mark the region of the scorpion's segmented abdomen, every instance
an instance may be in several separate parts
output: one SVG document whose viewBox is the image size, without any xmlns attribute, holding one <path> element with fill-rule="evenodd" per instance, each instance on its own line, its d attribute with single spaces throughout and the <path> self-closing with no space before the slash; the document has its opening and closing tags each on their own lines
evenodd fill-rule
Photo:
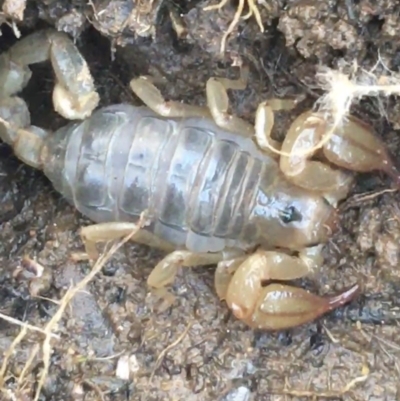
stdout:
<svg viewBox="0 0 400 401">
<path fill-rule="evenodd" d="M 167 227 L 176 231 L 184 231 L 186 235 L 186 246 L 199 250 L 201 241 L 206 248 L 220 248 L 225 240 L 240 240 L 249 215 L 253 199 L 258 187 L 258 183 L 263 165 L 261 161 L 252 157 L 248 152 L 243 151 L 239 145 L 224 133 L 209 129 L 193 119 L 185 121 L 179 128 L 177 137 L 171 137 L 172 149 L 170 161 L 165 178 L 158 188 L 160 192 L 160 210 L 158 218 L 163 227 L 157 227 L 155 231 L 162 233 Z M 196 121 L 198 126 L 193 126 Z"/>
<path fill-rule="evenodd" d="M 262 161 L 254 156 L 254 146 L 251 141 L 220 130 L 210 121 L 203 119 L 174 120 L 161 118 L 146 108 L 138 108 L 126 105 L 116 105 L 97 111 L 87 121 L 69 126 L 59 131 L 49 143 L 53 153 L 52 162 L 47 163 L 46 173 L 55 184 L 57 189 L 74 204 L 76 208 L 95 222 L 114 221 L 134 221 L 146 208 L 155 221 L 151 228 L 157 235 L 179 246 L 184 246 L 198 251 L 223 249 L 226 241 L 242 241 L 246 226 L 264 165 Z"/>
</svg>

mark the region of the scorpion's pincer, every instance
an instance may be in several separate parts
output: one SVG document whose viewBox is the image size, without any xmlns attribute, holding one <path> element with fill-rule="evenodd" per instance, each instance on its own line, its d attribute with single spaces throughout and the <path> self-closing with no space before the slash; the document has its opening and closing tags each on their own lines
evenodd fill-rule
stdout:
<svg viewBox="0 0 400 401">
<path fill-rule="evenodd" d="M 310 293 L 302 288 L 279 284 L 272 284 L 262 289 L 260 296 L 253 313 L 244 319 L 247 324 L 255 328 L 265 330 L 286 330 L 316 320 L 325 314 L 334 310 L 354 300 L 360 294 L 360 286 L 356 284 L 336 295 L 323 297 Z"/>
</svg>

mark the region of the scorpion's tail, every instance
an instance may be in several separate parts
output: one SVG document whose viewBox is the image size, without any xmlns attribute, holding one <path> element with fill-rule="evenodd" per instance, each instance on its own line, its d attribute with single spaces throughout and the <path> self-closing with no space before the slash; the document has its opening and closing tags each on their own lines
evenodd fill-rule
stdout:
<svg viewBox="0 0 400 401">
<path fill-rule="evenodd" d="M 23 100 L 16 96 L 27 86 L 32 74 L 29 65 L 47 61 L 51 62 L 56 79 L 52 97 L 54 108 L 60 115 L 70 120 L 82 120 L 90 116 L 99 103 L 99 97 L 87 64 L 85 60 L 68 35 L 53 29 L 46 29 L 34 33 L 19 40 L 7 51 L 0 54 L 0 139 L 12 146 L 16 156 L 27 164 L 42 170 L 42 161 L 46 155 L 45 139 L 48 134 L 45 130 L 31 125 L 30 114 L 27 106 Z"/>
<path fill-rule="evenodd" d="M 20 160 L 29 165 L 40 170 L 43 168 L 42 163 L 42 154 L 44 149 L 45 139 L 50 133 L 43 129 L 30 124 L 30 117 L 25 102 L 21 99 L 17 97 L 11 97 L 0 100 L 0 139 L 12 147 L 15 154 Z"/>
</svg>

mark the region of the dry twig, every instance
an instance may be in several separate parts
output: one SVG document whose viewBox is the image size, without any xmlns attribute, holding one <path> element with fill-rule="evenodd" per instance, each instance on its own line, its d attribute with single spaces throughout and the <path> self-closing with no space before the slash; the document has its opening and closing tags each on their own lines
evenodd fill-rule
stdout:
<svg viewBox="0 0 400 401">
<path fill-rule="evenodd" d="M 21 322 L 16 319 L 0 314 L 0 318 L 22 326 L 22 330 L 14 340 L 9 349 L 5 354 L 0 371 L 0 389 L 4 381 L 8 362 L 16 347 L 23 339 L 28 329 L 45 334 L 45 338 L 42 345 L 36 343 L 21 373 L 18 378 L 18 389 L 22 390 L 24 386 L 24 380 L 41 348 L 44 367 L 41 372 L 34 400 L 38 401 L 42 389 L 50 368 L 50 362 L 52 350 L 51 344 L 51 340 L 55 338 L 60 339 L 54 332 L 66 309 L 75 295 L 86 287 L 109 260 L 116 251 L 132 238 L 133 235 L 147 223 L 145 216 L 146 212 L 143 212 L 135 229 L 123 239 L 111 246 L 109 250 L 101 255 L 94 264 L 90 273 L 74 286 L 68 289 L 62 299 L 58 303 L 59 307 L 54 315 L 43 329 Z"/>
<path fill-rule="evenodd" d="M 58 310 L 44 329 L 47 335 L 42 346 L 44 367 L 41 373 L 36 394 L 34 401 L 38 400 L 50 367 L 51 347 L 50 340 L 51 342 L 51 332 L 55 329 L 65 310 L 74 296 L 79 292 L 83 290 L 101 270 L 106 263 L 107 263 L 114 253 L 132 238 L 137 232 L 140 229 L 145 225 L 145 216 L 146 212 L 143 212 L 135 229 L 121 241 L 113 245 L 107 252 L 102 254 L 97 260 L 90 273 L 75 286 L 68 289 L 66 293 L 62 299 Z"/>
</svg>

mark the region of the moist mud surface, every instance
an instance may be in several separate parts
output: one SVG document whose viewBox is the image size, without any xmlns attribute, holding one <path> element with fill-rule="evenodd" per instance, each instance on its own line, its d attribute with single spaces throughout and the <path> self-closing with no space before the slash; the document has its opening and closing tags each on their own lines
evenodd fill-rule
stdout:
<svg viewBox="0 0 400 401">
<path fill-rule="evenodd" d="M 50 367 L 40 400 L 272 400 L 320 400 L 393 401 L 399 396 L 398 384 L 400 347 L 398 326 L 400 283 L 400 196 L 390 179 L 378 173 L 359 175 L 349 198 L 340 207 L 340 229 L 326 246 L 324 267 L 309 278 L 298 283 L 319 294 L 339 292 L 359 281 L 364 295 L 352 305 L 311 324 L 283 333 L 268 333 L 251 330 L 231 315 L 224 303 L 218 300 L 213 285 L 213 268 L 200 267 L 181 271 L 170 290 L 176 297 L 174 304 L 165 310 L 146 287 L 146 279 L 163 254 L 136 244 L 125 245 L 116 253 L 87 287 L 75 296 L 60 319 L 51 344 Z M 204 11 L 210 1 L 140 1 L 93 1 L 37 1 L 4 2 L 0 51 L 7 50 L 16 40 L 16 25 L 22 36 L 44 27 L 53 26 L 72 35 L 89 64 L 104 105 L 122 102 L 139 104 L 139 100 L 129 91 L 128 80 L 141 74 L 165 78 L 161 89 L 166 98 L 201 105 L 205 104 L 205 83 L 212 76 L 237 77 L 239 71 L 231 65 L 241 60 L 251 67 L 247 90 L 230 92 L 231 111 L 252 123 L 257 104 L 268 98 L 305 94 L 308 98 L 292 112 L 277 113 L 274 132 L 277 137 L 283 136 L 291 121 L 321 95 L 315 84 L 315 68 L 322 64 L 333 68 L 355 61 L 367 71 L 380 59 L 391 70 L 398 72 L 400 63 L 400 6 L 396 0 L 268 1 L 259 9 L 266 30 L 262 33 L 254 18 L 242 19 L 227 40 L 225 52 L 220 54 L 221 39 L 233 18 L 238 2 L 232 1 L 219 11 Z M 72 285 L 83 279 L 90 269 L 88 261 L 75 262 L 72 254 L 84 251 L 78 229 L 91 223 L 57 194 L 44 176 L 16 160 L 8 146 L 0 144 L 0 310 L 2 314 L 44 329 L 59 308 L 58 302 Z M 1 400 L 33 400 L 43 364 L 42 344 L 45 337 L 41 332 L 29 330 L 9 358 L 2 385 Z M 32 66 L 33 78 L 22 94 L 28 103 L 34 124 L 53 129 L 67 123 L 52 110 L 51 93 L 54 82 L 51 66 L 44 64 Z M 374 127 L 397 160 L 399 152 L 400 109 L 396 101 L 386 101 L 383 115 L 376 100 L 368 99 L 354 107 L 354 113 Z M 13 322 L 0 319 L 0 351 L 6 353 L 22 330 Z M 29 370 L 22 370 L 35 347 L 40 347 Z M 35 277 L 38 268 L 42 273 L 40 280 Z"/>
</svg>

